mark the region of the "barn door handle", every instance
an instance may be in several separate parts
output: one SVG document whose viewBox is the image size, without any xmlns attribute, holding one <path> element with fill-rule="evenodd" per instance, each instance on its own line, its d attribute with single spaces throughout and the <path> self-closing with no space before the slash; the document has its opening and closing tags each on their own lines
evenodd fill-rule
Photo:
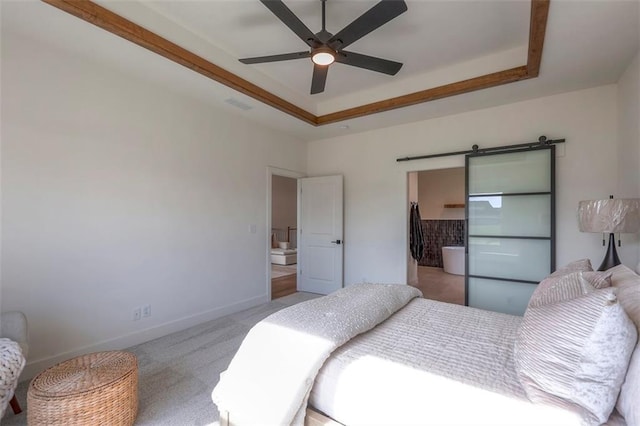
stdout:
<svg viewBox="0 0 640 426">
<path fill-rule="evenodd" d="M 333 243 L 334 243 L 339 245 L 343 242 L 339 239 L 335 240 L 330 242 Z"/>
</svg>

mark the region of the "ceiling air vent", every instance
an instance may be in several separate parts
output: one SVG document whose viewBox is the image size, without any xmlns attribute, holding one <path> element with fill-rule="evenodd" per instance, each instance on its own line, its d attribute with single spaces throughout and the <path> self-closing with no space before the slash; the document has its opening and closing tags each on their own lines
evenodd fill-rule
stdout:
<svg viewBox="0 0 640 426">
<path fill-rule="evenodd" d="M 253 108 L 253 107 L 237 99 L 233 98 L 229 98 L 224 101 L 224 102 L 231 105 L 244 111 L 247 111 Z"/>
</svg>

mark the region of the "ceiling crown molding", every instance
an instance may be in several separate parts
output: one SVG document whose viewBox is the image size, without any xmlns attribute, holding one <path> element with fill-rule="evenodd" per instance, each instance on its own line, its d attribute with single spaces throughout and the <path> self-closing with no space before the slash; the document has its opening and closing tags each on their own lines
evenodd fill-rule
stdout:
<svg viewBox="0 0 640 426">
<path fill-rule="evenodd" d="M 42 0 L 42 1 L 138 45 L 222 84 L 312 125 L 317 126 L 324 125 L 430 101 L 514 82 L 537 77 L 540 68 L 550 0 L 531 0 L 531 10 L 527 64 L 517 67 L 388 99 L 323 115 L 317 116 L 226 70 L 158 35 L 88 0 Z"/>
</svg>

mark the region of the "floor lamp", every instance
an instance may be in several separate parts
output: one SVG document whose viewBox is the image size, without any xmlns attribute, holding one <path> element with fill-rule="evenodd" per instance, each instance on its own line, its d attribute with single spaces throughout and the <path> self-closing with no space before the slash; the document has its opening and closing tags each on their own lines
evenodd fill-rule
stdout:
<svg viewBox="0 0 640 426">
<path fill-rule="evenodd" d="M 608 269 L 621 263 L 616 250 L 614 234 L 629 233 L 636 233 L 640 232 L 640 199 L 615 199 L 611 195 L 609 199 L 580 201 L 578 208 L 578 218 L 579 228 L 581 232 L 585 232 L 609 234 L 609 245 L 604 259 L 598 270 L 603 271 Z M 605 243 L 604 234 L 603 236 L 603 247 Z M 618 245 L 620 245 L 620 240 L 618 237 Z"/>
</svg>

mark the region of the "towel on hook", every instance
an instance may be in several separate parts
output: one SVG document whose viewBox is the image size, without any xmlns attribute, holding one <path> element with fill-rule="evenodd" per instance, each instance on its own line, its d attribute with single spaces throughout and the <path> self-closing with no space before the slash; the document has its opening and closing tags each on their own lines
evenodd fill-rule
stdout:
<svg viewBox="0 0 640 426">
<path fill-rule="evenodd" d="M 410 220 L 410 249 L 412 257 L 417 261 L 420 261 L 424 253 L 424 239 L 421 220 L 418 204 L 416 203 L 411 203 Z"/>
</svg>

